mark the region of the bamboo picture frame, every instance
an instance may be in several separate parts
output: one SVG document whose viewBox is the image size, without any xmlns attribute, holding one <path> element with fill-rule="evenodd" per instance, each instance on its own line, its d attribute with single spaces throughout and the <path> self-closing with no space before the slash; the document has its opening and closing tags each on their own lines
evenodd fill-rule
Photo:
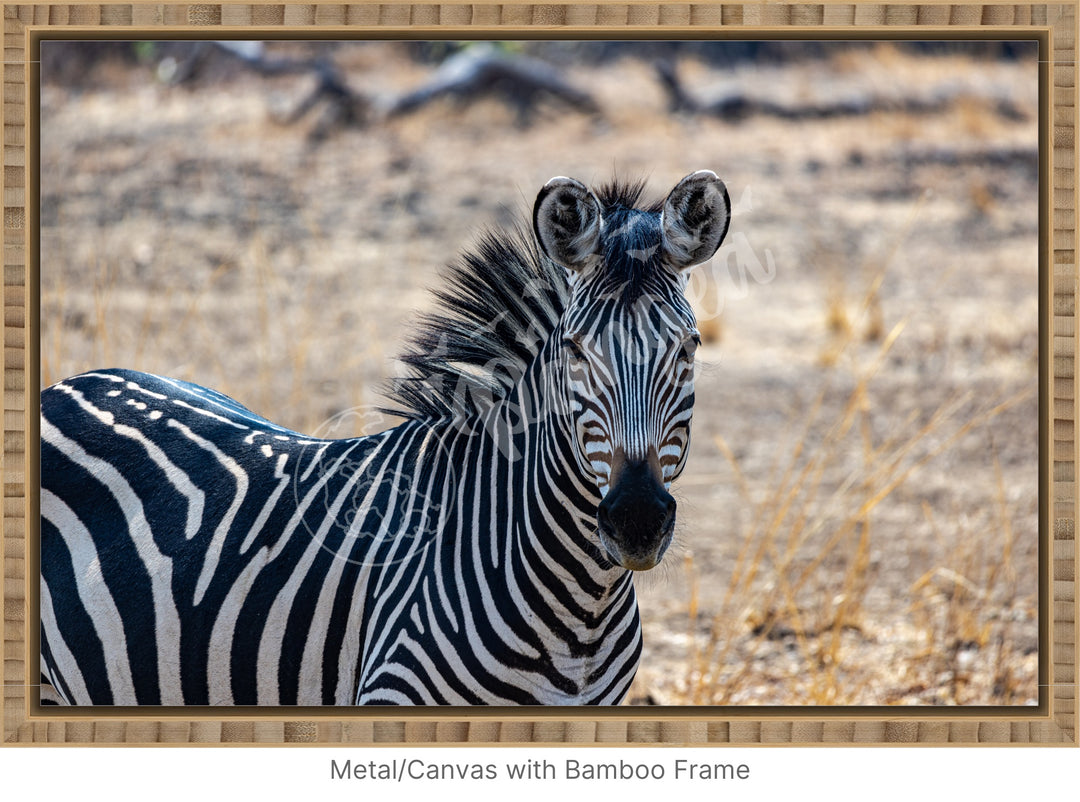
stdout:
<svg viewBox="0 0 1080 802">
<path fill-rule="evenodd" d="M 5 56 L 3 66 L 4 329 L 3 574 L 3 744 L 434 744 L 717 745 L 786 744 L 1080 744 L 1077 728 L 1078 656 L 1076 522 L 1076 207 L 1077 10 L 1075 3 L 929 5 L 752 3 L 539 5 L 522 3 L 306 4 L 4 4 Z M 674 708 L 431 710 L 252 709 L 44 710 L 31 691 L 38 675 L 36 517 L 39 357 L 38 258 L 35 242 L 39 197 L 35 174 L 38 121 L 34 90 L 41 76 L 34 56 L 43 38 L 286 38 L 726 38 L 783 37 L 886 38 L 900 34 L 961 38 L 1009 37 L 1037 39 L 1040 49 L 1040 119 L 1039 390 L 1040 396 L 1039 705 L 1027 708 Z"/>
</svg>

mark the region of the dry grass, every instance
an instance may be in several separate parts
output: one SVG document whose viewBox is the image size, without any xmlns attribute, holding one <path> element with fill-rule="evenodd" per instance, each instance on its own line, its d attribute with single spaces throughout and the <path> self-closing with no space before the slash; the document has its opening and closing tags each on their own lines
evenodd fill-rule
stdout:
<svg viewBox="0 0 1080 802">
<path fill-rule="evenodd" d="M 997 480 L 996 528 L 975 530 L 964 522 L 957 523 L 962 537 L 948 551 L 948 561 L 923 574 L 912 586 L 911 616 L 923 634 L 923 648 L 912 658 L 912 673 L 924 687 L 937 686 L 940 701 L 961 705 L 986 693 L 1006 704 L 1023 703 L 1024 697 L 1013 662 L 1002 657 L 1016 650 L 1015 622 L 1033 620 L 1038 610 L 1034 592 L 1023 592 L 1014 563 L 1016 544 L 1000 463 L 995 453 L 994 464 Z M 935 512 L 926 504 L 923 509 L 939 540 L 944 540 Z M 1002 607 L 1000 599 L 1012 600 Z"/>
<path fill-rule="evenodd" d="M 700 621 L 697 578 L 692 557 L 686 558 L 691 584 L 688 618 L 690 652 L 683 696 L 674 703 L 719 705 L 732 703 L 761 681 L 755 647 L 778 639 L 789 642 L 790 675 L 778 678 L 792 685 L 803 703 L 826 705 L 862 704 L 881 667 L 862 665 L 857 650 L 848 648 L 851 635 L 873 639 L 864 619 L 863 601 L 874 574 L 870 570 L 875 510 L 918 471 L 965 436 L 1030 395 L 1027 391 L 984 407 L 964 419 L 959 414 L 968 399 L 958 398 L 934 410 L 926 424 L 876 443 L 871 434 L 872 409 L 867 402 L 869 386 L 900 331 L 896 327 L 885 340 L 876 359 L 863 369 L 838 419 L 831 422 L 823 442 L 809 450 L 810 433 L 821 421 L 823 392 L 803 423 L 802 435 L 785 440 L 793 445 L 762 492 L 754 492 L 731 447 L 720 437 L 715 444 L 729 460 L 744 501 L 752 512 L 722 605 L 706 622 Z M 1012 570 L 1013 538 L 1003 486 L 999 485 L 999 529 L 968 532 L 961 521 L 952 521 L 963 536 L 943 551 L 942 562 L 912 585 L 909 616 L 921 633 L 921 648 L 908 656 L 904 672 L 918 678 L 878 703 L 894 703 L 915 692 L 938 686 L 949 691 L 934 702 L 963 704 L 976 659 L 992 667 L 993 696 L 1014 704 L 1021 696 L 1007 663 L 985 654 L 988 647 L 1000 651 L 1010 646 L 1011 608 L 1004 611 L 990 600 L 1019 599 L 1016 573 Z M 813 581 L 824 565 L 840 568 L 838 585 Z M 852 469 L 847 464 L 852 439 L 861 443 L 861 463 Z M 1028 615 L 1034 615 L 1035 599 L 1025 599 Z"/>
<path fill-rule="evenodd" d="M 686 675 L 666 701 L 673 704 L 722 705 L 747 700 L 762 683 L 763 664 L 775 641 L 784 642 L 785 658 L 769 679 L 787 685 L 799 703 L 819 705 L 900 704 L 922 699 L 937 704 L 966 704 L 972 697 L 998 699 L 1003 704 L 1023 703 L 1029 692 L 1005 653 L 1013 651 L 1012 621 L 1033 619 L 1038 607 L 1033 593 L 1023 597 L 1013 565 L 1016 544 L 1001 466 L 993 454 L 997 482 L 995 526 L 974 528 L 962 514 L 948 524 L 953 536 L 947 544 L 932 507 L 924 502 L 923 512 L 934 531 L 940 560 L 910 587 L 908 616 L 917 648 L 904 651 L 892 687 L 883 689 L 881 667 L 867 665 L 857 643 L 877 638 L 863 605 L 875 573 L 871 566 L 876 511 L 919 470 L 952 449 L 960 440 L 1033 395 L 1033 388 L 972 405 L 971 393 L 959 394 L 876 435 L 873 384 L 905 328 L 906 318 L 882 335 L 881 289 L 888 267 L 919 213 L 919 202 L 853 310 L 834 279 L 827 287 L 824 322 L 830 345 L 818 360 L 824 368 L 822 386 L 809 410 L 793 419 L 770 475 L 763 481 L 751 481 L 730 444 L 718 434 L 714 443 L 729 464 L 743 504 L 751 511 L 722 603 L 703 621 L 700 609 L 700 582 L 692 555 L 685 557 L 689 584 Z M 826 403 L 844 361 L 855 381 L 841 404 Z M 828 584 L 818 581 L 825 567 L 833 578 Z"/>
<path fill-rule="evenodd" d="M 116 264 L 102 260 L 89 280 L 81 278 L 73 289 L 62 275 L 42 284 L 41 378 L 43 387 L 81 371 L 101 367 L 119 367 L 163 373 L 216 388 L 249 407 L 299 431 L 312 432 L 340 409 L 362 405 L 366 397 L 363 382 L 351 382 L 344 401 L 331 406 L 320 404 L 318 389 L 325 380 L 325 367 L 316 358 L 340 351 L 342 328 L 327 324 L 348 313 L 348 297 L 337 297 L 314 272 L 299 282 L 282 276 L 257 232 L 243 257 L 213 265 L 202 282 L 176 286 L 167 293 L 145 293 L 134 299 Z M 229 339 L 223 332 L 238 325 L 244 327 L 240 356 L 246 370 L 236 371 L 238 353 L 221 345 Z M 368 349 L 356 346 L 336 359 L 345 374 L 368 356 Z M 222 286 L 242 284 L 246 291 L 238 294 Z"/>
</svg>

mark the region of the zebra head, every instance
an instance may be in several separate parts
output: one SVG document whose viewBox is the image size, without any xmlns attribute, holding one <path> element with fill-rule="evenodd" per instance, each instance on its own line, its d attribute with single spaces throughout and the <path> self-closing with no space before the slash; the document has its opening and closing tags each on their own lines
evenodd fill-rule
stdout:
<svg viewBox="0 0 1080 802">
<path fill-rule="evenodd" d="M 567 271 L 571 296 L 549 346 L 564 389 L 565 407 L 572 421 L 571 449 L 581 474 L 594 482 L 599 495 L 596 533 L 611 562 L 631 570 L 647 570 L 658 564 L 671 542 L 677 504 L 668 489 L 685 464 L 694 397 L 692 360 L 699 341 L 694 315 L 684 295 L 690 267 L 711 259 L 725 236 L 730 219 L 730 203 L 724 183 L 711 171 L 698 171 L 680 181 L 661 205 L 643 209 L 633 208 L 638 190 L 614 187 L 595 194 L 576 180 L 558 177 L 548 182 L 538 195 L 533 216 L 536 239 L 544 254 Z"/>
</svg>

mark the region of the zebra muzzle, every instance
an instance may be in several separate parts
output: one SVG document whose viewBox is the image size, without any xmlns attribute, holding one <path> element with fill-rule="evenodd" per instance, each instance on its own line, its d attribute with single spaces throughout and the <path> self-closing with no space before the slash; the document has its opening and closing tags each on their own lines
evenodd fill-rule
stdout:
<svg viewBox="0 0 1080 802">
<path fill-rule="evenodd" d="M 658 564 L 671 543 L 676 519 L 676 502 L 658 478 L 648 460 L 637 462 L 624 461 L 614 484 L 599 505 L 597 516 L 599 538 L 610 559 L 616 564 L 630 570 L 649 570 Z"/>
</svg>

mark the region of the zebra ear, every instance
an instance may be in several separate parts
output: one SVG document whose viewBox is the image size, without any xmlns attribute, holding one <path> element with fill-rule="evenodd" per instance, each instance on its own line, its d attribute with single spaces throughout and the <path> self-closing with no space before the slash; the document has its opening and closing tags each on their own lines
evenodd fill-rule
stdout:
<svg viewBox="0 0 1080 802">
<path fill-rule="evenodd" d="M 662 230 L 662 245 L 666 262 L 678 271 L 706 261 L 713 256 L 727 233 L 731 216 L 730 200 L 725 185 L 713 171 L 703 170 L 691 174 L 682 179 L 670 193 L 663 206 L 661 222 Z"/>
<path fill-rule="evenodd" d="M 563 177 L 554 177 L 542 188 L 535 202 L 533 213 L 534 230 L 541 249 L 552 260 L 565 268 L 576 271 L 589 267 L 597 261 L 600 249 L 600 234 L 602 223 L 600 204 L 595 196 L 586 186 L 575 180 Z"/>
</svg>

